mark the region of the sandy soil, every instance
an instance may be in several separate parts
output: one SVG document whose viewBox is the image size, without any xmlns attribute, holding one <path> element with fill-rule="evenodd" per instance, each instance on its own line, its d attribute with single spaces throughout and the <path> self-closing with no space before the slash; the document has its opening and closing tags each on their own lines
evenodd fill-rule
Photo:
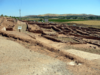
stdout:
<svg viewBox="0 0 100 75">
<path fill-rule="evenodd" d="M 53 65 L 58 63 L 56 62 L 54 62 L 54 64 L 52 59 L 56 60 L 57 58 L 58 59 L 66 63 L 65 65 L 61 63 L 58 64 L 62 65 L 60 64 L 64 65 L 63 67 L 64 70 L 66 70 L 66 68 L 68 69 L 67 70 L 71 71 L 71 72 L 75 74 L 73 75 L 99 75 L 100 73 L 100 68 L 98 66 L 100 65 L 96 65 L 97 63 L 97 62 L 94 64 L 92 65 L 94 66 L 88 65 L 92 63 L 91 62 L 87 63 L 89 64 L 87 65 L 83 63 L 81 63 L 83 64 L 79 66 L 77 65 L 74 66 L 66 64 L 72 61 L 67 60 L 70 58 L 67 58 L 67 55 L 66 57 L 62 55 L 59 55 L 59 53 L 47 50 L 47 49 L 44 48 L 46 47 L 39 47 L 39 45 L 33 44 L 31 44 L 27 42 L 24 41 L 26 40 L 24 38 L 27 37 L 27 39 L 33 39 L 27 35 L 20 33 L 19 33 L 14 32 L 13 31 L 12 36 L 13 34 L 17 36 L 15 37 L 19 37 L 24 39 L 24 40 L 20 41 L 22 40 L 17 40 L 16 38 L 16 41 L 14 37 L 13 39 L 10 39 L 18 42 L 29 49 L 26 50 L 25 48 L 20 49 L 19 47 L 21 47 L 16 45 L 16 44 L 13 43 L 13 45 L 12 44 L 10 45 L 8 44 L 6 47 L 0 47 L 2 48 L 2 51 L 3 49 L 4 48 L 6 49 L 7 46 L 7 49 L 10 49 L 8 48 L 13 49 L 13 46 L 14 45 L 15 45 L 17 46 L 14 46 L 15 51 L 13 52 L 8 53 L 6 54 L 10 54 L 11 57 L 7 56 L 8 58 L 5 57 L 7 59 L 8 60 L 3 59 L 2 57 L 4 57 L 3 55 L 2 53 L 0 54 L 2 59 L 2 60 L 6 60 L 3 62 L 4 64 L 2 65 L 1 63 L 2 66 L 0 70 L 2 70 L 2 74 L 6 72 L 6 73 L 10 72 L 9 70 L 13 71 L 11 70 L 15 71 L 16 75 L 23 75 L 23 73 L 19 74 L 21 73 L 18 71 L 15 70 L 16 66 L 16 63 L 15 66 L 13 66 L 13 70 L 10 66 L 12 66 L 12 65 L 6 66 L 11 69 L 7 70 L 9 69 L 3 70 L 1 69 L 6 67 L 5 66 L 5 65 L 12 64 L 18 62 L 17 64 L 17 66 L 19 62 L 21 64 L 22 68 L 21 66 L 21 69 L 20 69 L 20 64 L 18 68 L 19 69 L 21 70 L 22 73 L 23 71 L 23 67 L 24 66 L 24 70 L 25 70 L 24 72 L 26 72 L 26 70 L 28 71 L 29 75 L 33 75 L 29 73 L 32 73 L 29 71 L 30 69 L 27 70 L 27 66 L 26 68 L 25 65 L 27 65 L 27 61 L 31 62 L 31 61 L 28 60 L 33 60 L 33 57 L 35 57 L 31 55 L 33 54 L 34 56 L 34 54 L 35 53 L 31 53 L 35 51 L 36 52 L 35 54 L 37 55 L 45 54 L 45 56 L 44 57 L 48 59 L 42 60 L 44 58 L 40 58 L 44 56 L 42 56 L 38 57 L 40 56 L 35 56 L 36 60 L 39 59 L 39 60 L 35 62 L 35 61 L 32 61 L 33 64 L 33 62 L 37 63 L 38 62 L 42 62 L 40 61 L 44 62 L 43 64 L 49 61 L 49 62 L 51 61 Z M 34 75 L 37 73 L 39 73 L 38 75 L 43 75 L 41 74 L 39 74 L 41 73 L 36 70 L 39 70 L 40 71 L 41 68 L 40 67 L 35 70 L 33 69 L 35 73 Z M 51 72 L 50 70 L 47 71 L 50 71 L 50 72 L 48 72 L 50 74 L 46 74 L 47 75 L 51 74 L 51 73 L 54 73 L 55 70 L 53 68 L 53 72 Z M 64 72 L 62 73 L 60 74 L 62 75 L 66 74 L 68 75 L 68 74 Z M 58 69 L 59 69 L 58 67 L 60 66 L 58 65 L 54 67 Z M 18 61 L 16 61 L 16 58 L 17 58 L 16 55 L 18 56 Z M 51 58 L 47 58 L 48 56 L 53 57 L 53 58 L 49 59 Z M 14 57 L 15 59 L 12 60 L 12 57 Z M 49 64 L 45 65 L 47 64 L 43 65 L 46 66 L 51 64 Z M 8 52 L 12 50 L 6 51 L 4 50 L 6 52 Z M 8 32 L 9 35 L 12 33 Z M 28 65 L 31 65 L 32 66 L 30 62 Z M 38 51 L 38 53 L 42 53 L 41 54 L 37 54 Z M 13 54 L 14 52 L 14 55 L 11 55 L 11 53 Z M 22 59 L 21 59 L 22 57 L 26 57 Z M 77 59 L 80 59 L 78 56 Z M 20 62 L 20 60 L 22 61 L 24 62 Z M 24 65 L 22 67 L 22 65 L 23 63 Z M 7 75 L 11 75 L 13 74 L 9 74 Z M 38 65 L 40 63 L 36 64 Z M 62 69 L 61 66 L 60 69 Z M 6 38 L 9 39 L 11 38 Z M 51 45 L 50 43 L 49 46 Z M 25 59 L 24 61 L 22 60 Z M 15 34 L 13 33 L 17 33 Z M 8 43 L 10 42 L 6 42 Z M 8 46 L 12 46 L 10 47 Z M 28 54 L 29 52 L 29 56 Z M 55 57 L 56 59 L 54 59 Z M 64 67 L 66 67 L 65 69 Z M 41 71 L 43 71 L 42 69 Z M 58 75 L 60 75 L 59 73 Z M 43 39 L 42 40 L 43 42 Z M 6 62 L 7 61 L 9 62 Z M 9 63 L 10 62 L 12 63 Z M 45 75 L 45 74 L 43 74 L 44 75 Z M 55 75 L 57 74 L 54 74 Z"/>
<path fill-rule="evenodd" d="M 61 61 L 56 59 L 43 54 L 38 53 L 33 51 L 31 51 L 28 49 L 27 49 L 19 44 L 15 42 L 8 40 L 5 39 L 0 36 L 0 75 L 67 75 L 65 74 L 69 75 L 73 75 L 67 70 L 66 69 L 66 65 L 63 61 L 62 63 Z"/>
<path fill-rule="evenodd" d="M 99 50 L 100 50 L 100 47 L 96 46 L 97 45 L 90 44 L 86 43 L 88 44 L 78 44 L 72 45 L 73 47 L 82 48 L 88 48 L 93 49 L 94 47 Z"/>
<path fill-rule="evenodd" d="M 78 50 L 72 49 L 68 49 L 70 50 L 65 50 L 68 52 L 75 55 L 85 59 L 90 60 L 100 59 L 100 55 L 91 53 Z"/>
</svg>

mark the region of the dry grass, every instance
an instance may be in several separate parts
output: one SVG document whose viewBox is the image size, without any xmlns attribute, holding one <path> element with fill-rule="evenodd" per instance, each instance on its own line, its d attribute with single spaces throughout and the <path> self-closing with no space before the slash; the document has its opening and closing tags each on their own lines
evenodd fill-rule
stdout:
<svg viewBox="0 0 100 75">
<path fill-rule="evenodd" d="M 80 24 L 93 25 L 100 25 L 100 20 L 88 20 L 86 21 L 77 21 L 65 22 L 68 23 L 75 23 Z"/>
<path fill-rule="evenodd" d="M 28 20 L 39 20 L 41 18 L 28 18 Z"/>
</svg>

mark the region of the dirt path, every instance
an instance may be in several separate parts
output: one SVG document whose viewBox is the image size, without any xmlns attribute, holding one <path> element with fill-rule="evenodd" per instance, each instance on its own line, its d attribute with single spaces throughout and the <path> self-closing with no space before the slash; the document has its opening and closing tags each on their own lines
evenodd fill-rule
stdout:
<svg viewBox="0 0 100 75">
<path fill-rule="evenodd" d="M 49 56 L 38 53 L 25 48 L 26 47 L 24 47 L 17 43 L 9 40 L 7 40 L 0 36 L 0 75 L 73 75 L 67 70 L 66 69 L 66 64 L 63 62 L 57 59 L 50 57 Z"/>
</svg>

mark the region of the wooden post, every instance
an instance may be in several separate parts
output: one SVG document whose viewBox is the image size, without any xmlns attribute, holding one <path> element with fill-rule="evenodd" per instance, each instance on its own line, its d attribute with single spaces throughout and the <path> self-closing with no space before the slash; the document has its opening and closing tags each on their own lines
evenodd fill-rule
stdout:
<svg viewBox="0 0 100 75">
<path fill-rule="evenodd" d="M 19 31 L 20 33 L 20 28 Z"/>
</svg>

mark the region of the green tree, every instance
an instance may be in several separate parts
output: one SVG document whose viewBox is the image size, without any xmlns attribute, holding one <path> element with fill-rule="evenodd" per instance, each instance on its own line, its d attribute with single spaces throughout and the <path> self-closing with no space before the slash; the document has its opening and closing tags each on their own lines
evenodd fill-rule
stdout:
<svg viewBox="0 0 100 75">
<path fill-rule="evenodd" d="M 39 21 L 43 21 L 41 18 Z"/>
<path fill-rule="evenodd" d="M 6 14 L 5 17 L 8 17 Z"/>
<path fill-rule="evenodd" d="M 0 15 L 3 17 L 3 14 Z"/>
</svg>

